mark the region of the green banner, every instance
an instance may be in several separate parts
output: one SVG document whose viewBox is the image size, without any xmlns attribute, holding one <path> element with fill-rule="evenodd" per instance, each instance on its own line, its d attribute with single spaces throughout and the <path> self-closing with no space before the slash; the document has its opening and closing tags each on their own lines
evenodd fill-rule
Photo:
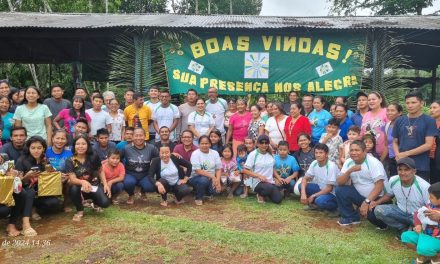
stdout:
<svg viewBox="0 0 440 264">
<path fill-rule="evenodd" d="M 186 93 L 189 88 L 195 89 L 200 93 L 207 93 L 208 88 L 213 87 L 218 88 L 220 94 L 241 95 L 249 93 L 253 94 L 280 93 L 293 91 L 338 96 L 346 96 L 360 87 L 363 52 L 365 36 L 359 34 L 343 32 L 329 32 L 297 34 L 293 35 L 285 34 L 272 34 L 268 32 L 257 32 L 249 31 L 245 33 L 228 32 L 195 33 L 201 39 L 192 39 L 185 37 L 178 43 L 163 45 L 169 85 L 172 94 Z"/>
</svg>

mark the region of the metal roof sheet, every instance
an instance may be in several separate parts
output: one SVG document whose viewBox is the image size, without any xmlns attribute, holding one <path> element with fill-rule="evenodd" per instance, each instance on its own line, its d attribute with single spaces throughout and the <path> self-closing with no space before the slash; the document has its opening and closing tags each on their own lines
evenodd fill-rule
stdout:
<svg viewBox="0 0 440 264">
<path fill-rule="evenodd" d="M 381 16 L 341 17 L 337 16 L 317 17 L 285 17 L 222 15 L 189 15 L 167 14 L 80 14 L 38 13 L 6 13 L 0 13 L 0 28 L 43 28 L 66 29 L 84 29 L 138 27 L 175 28 L 231 28 L 264 29 L 303 28 L 340 29 L 346 30 L 355 29 L 372 29 L 376 28 L 389 29 L 413 29 L 440 30 L 440 16 Z"/>
</svg>

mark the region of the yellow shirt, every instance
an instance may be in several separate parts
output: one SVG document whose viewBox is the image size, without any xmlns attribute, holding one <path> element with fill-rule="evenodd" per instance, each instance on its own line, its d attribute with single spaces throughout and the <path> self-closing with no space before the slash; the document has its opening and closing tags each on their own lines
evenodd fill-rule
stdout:
<svg viewBox="0 0 440 264">
<path fill-rule="evenodd" d="M 145 132 L 146 136 L 146 140 L 149 140 L 149 122 L 152 118 L 152 112 L 150 108 L 146 105 L 144 105 L 140 108 L 135 108 L 133 104 L 128 106 L 124 109 L 124 113 L 125 119 L 130 127 L 134 127 L 134 119 L 135 115 L 138 115 L 141 125 Z"/>
</svg>

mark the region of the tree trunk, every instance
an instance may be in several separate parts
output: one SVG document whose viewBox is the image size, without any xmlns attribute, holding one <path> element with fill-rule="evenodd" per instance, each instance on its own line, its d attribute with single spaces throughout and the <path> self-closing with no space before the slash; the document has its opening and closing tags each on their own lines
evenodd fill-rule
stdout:
<svg viewBox="0 0 440 264">
<path fill-rule="evenodd" d="M 198 15 L 199 13 L 199 9 L 198 11 L 199 5 L 199 4 L 198 0 L 195 0 L 195 14 Z"/>
<path fill-rule="evenodd" d="M 232 0 L 229 1 L 230 5 L 230 15 L 233 15 L 233 9 Z"/>
<path fill-rule="evenodd" d="M 15 10 L 15 9 L 11 1 L 12 0 L 7 0 L 9 9 L 10 12 L 14 12 Z"/>
<path fill-rule="evenodd" d="M 105 6 L 106 14 L 108 14 L 108 0 L 105 0 Z"/>
<path fill-rule="evenodd" d="M 211 13 L 211 0 L 208 0 L 208 15 L 212 14 Z"/>
<path fill-rule="evenodd" d="M 47 12 L 52 13 L 52 10 L 47 0 L 43 0 L 43 4 L 45 9 L 45 12 L 49 11 Z"/>
<path fill-rule="evenodd" d="M 29 69 L 33 79 L 34 83 L 37 88 L 39 88 L 39 84 L 38 77 L 36 71 L 35 64 L 28 64 Z"/>
</svg>

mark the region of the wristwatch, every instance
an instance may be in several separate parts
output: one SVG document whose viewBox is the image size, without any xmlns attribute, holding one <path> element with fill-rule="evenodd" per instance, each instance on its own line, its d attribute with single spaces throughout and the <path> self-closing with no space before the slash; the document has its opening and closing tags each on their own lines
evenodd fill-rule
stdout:
<svg viewBox="0 0 440 264">
<path fill-rule="evenodd" d="M 370 204 L 371 203 L 371 199 L 370 201 L 367 197 L 364 201 L 366 204 Z"/>
</svg>

